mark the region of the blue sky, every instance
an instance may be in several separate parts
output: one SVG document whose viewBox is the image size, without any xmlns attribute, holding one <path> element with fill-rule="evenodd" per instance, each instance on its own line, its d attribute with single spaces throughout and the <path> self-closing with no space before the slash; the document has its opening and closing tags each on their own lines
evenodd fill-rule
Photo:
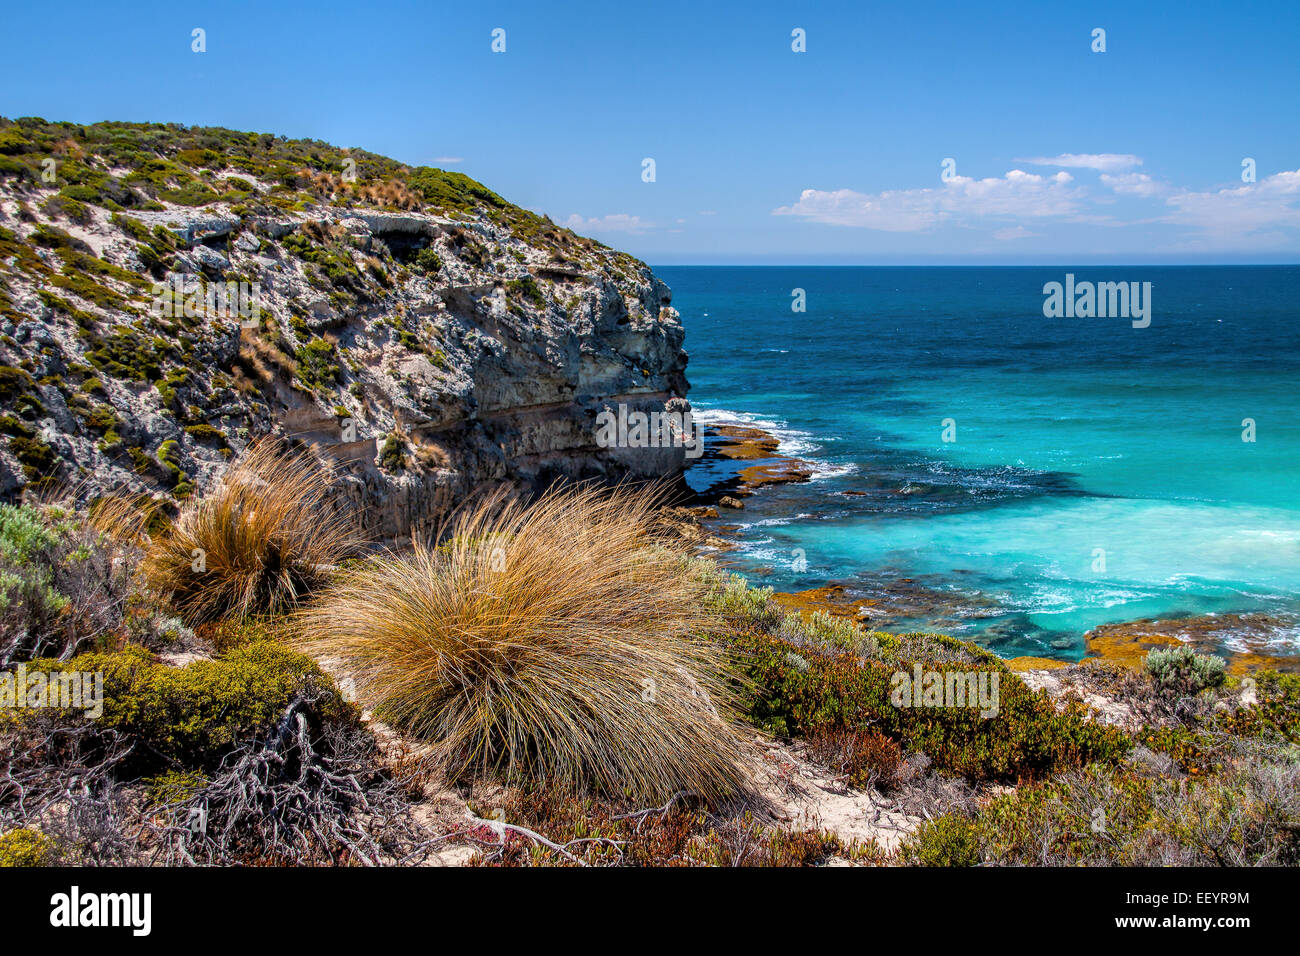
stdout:
<svg viewBox="0 0 1300 956">
<path fill-rule="evenodd" d="M 308 137 L 465 172 L 508 198 L 654 263 L 1300 262 L 1300 2 L 955 3 L 445 2 L 171 3 L 10 4 L 6 12 L 6 72 L 0 114 L 80 121 L 171 121 Z M 206 30 L 207 53 L 191 52 L 191 29 Z M 493 54 L 491 31 L 506 30 L 506 52 Z M 806 30 L 806 53 L 791 51 L 794 28 Z M 1106 30 L 1106 53 L 1092 52 L 1094 28 Z M 1242 182 L 1242 160 L 1255 159 L 1256 182 Z M 642 181 L 642 161 L 655 159 L 655 182 Z M 955 178 L 941 179 L 943 159 L 955 159 Z"/>
</svg>

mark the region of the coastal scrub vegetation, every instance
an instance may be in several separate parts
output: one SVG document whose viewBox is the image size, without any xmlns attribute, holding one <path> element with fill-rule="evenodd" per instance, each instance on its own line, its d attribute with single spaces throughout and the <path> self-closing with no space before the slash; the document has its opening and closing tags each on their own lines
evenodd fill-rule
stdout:
<svg viewBox="0 0 1300 956">
<path fill-rule="evenodd" d="M 43 159 L 56 156 L 61 187 L 53 213 L 75 221 L 88 203 L 130 220 L 132 212 L 163 211 L 166 203 L 197 208 L 223 202 L 254 215 L 300 210 L 325 201 L 341 205 L 375 205 L 393 210 L 430 211 L 466 218 L 482 216 L 531 242 L 549 247 L 559 256 L 585 249 L 606 248 L 509 201 L 464 174 L 430 167 L 412 167 L 361 149 L 343 149 L 318 141 L 212 127 L 116 122 L 80 124 L 26 117 L 0 120 L 0 177 L 20 188 L 36 188 L 42 181 Z M 171 250 L 144 230 L 138 237 L 153 259 L 164 260 Z M 253 187 L 251 179 L 272 185 L 266 192 Z M 643 265 L 628 256 L 624 265 Z M 343 177 L 348 168 L 356 175 Z"/>
<path fill-rule="evenodd" d="M 121 539 L 103 530 L 111 523 L 108 509 L 91 516 L 56 504 L 0 505 L 0 669 L 41 656 L 66 657 L 111 636 L 116 630 L 132 623 L 134 575 L 141 553 L 137 542 Z"/>
<path fill-rule="evenodd" d="M 746 714 L 752 723 L 779 736 L 813 738 L 830 734 L 881 734 L 908 751 L 924 751 L 942 770 L 974 780 L 1021 780 L 1096 761 L 1114 762 L 1126 753 L 1132 742 L 1120 730 L 1090 721 L 1081 705 L 1058 708 L 1044 692 L 1032 692 L 991 653 L 942 635 L 873 633 L 823 612 L 802 620 L 779 611 L 769 592 L 748 587 L 742 579 L 705 571 L 714 577 L 710 600 L 731 625 L 726 637 L 749 683 L 756 689 L 748 698 Z M 918 663 L 925 671 L 941 674 L 975 668 L 998 673 L 1000 702 L 996 716 L 982 717 L 976 709 L 963 707 L 895 707 L 891 702 L 893 674 L 912 671 Z"/>
<path fill-rule="evenodd" d="M 771 595 L 697 556 L 644 489 L 559 488 L 531 503 L 493 495 L 466 506 L 440 533 L 398 552 L 366 553 L 334 499 L 329 473 L 304 455 L 268 441 L 244 451 L 222 478 L 168 521 L 154 501 L 122 496 L 82 505 L 52 496 L 0 508 L 0 625 L 5 671 L 39 675 L 50 689 L 81 673 L 102 675 L 102 713 L 68 703 L 0 708 L 0 864 L 415 864 L 454 848 L 475 865 L 822 865 L 832 860 L 870 865 L 1295 865 L 1300 862 L 1300 677 L 1264 671 L 1245 681 L 1190 653 L 1154 653 L 1138 671 L 1081 664 L 1077 679 L 1131 708 L 1128 722 L 1106 722 L 1080 700 L 1033 689 L 990 652 L 943 635 L 874 633 L 843 617 L 785 612 Z M 911 824 L 901 843 L 884 844 L 782 822 L 783 764 L 794 751 L 841 787 L 878 795 Z M 998 676 L 998 713 L 985 718 L 964 707 L 896 707 L 890 678 L 917 668 L 938 673 L 977 671 Z M 459 801 L 450 817 L 432 808 Z"/>
<path fill-rule="evenodd" d="M 925 823 L 902 851 L 903 861 L 931 866 L 1007 865 L 1054 866 L 1294 866 L 1300 864 L 1296 822 L 1300 817 L 1300 767 L 1293 753 L 1236 742 L 1231 757 L 1215 775 L 1199 778 L 1169 772 L 1169 767 L 1146 752 L 1140 760 L 1124 768 L 1092 766 L 997 797 L 970 816 L 955 812 Z"/>
</svg>

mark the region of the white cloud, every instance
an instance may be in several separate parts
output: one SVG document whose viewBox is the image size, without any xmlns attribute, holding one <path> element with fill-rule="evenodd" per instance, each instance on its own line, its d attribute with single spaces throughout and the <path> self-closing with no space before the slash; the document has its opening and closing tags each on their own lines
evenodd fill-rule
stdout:
<svg viewBox="0 0 1300 956">
<path fill-rule="evenodd" d="M 463 157 L 447 156 L 441 156 L 439 157 L 435 157 L 433 161 L 436 163 L 447 164 L 458 164 L 464 161 Z"/>
<path fill-rule="evenodd" d="M 1180 190 L 1166 197 L 1166 202 L 1173 210 L 1163 221 L 1198 228 L 1221 238 L 1243 238 L 1253 233 L 1281 228 L 1300 228 L 1300 169 L 1278 173 L 1254 183 L 1208 191 Z"/>
<path fill-rule="evenodd" d="M 1064 216 L 1080 209 L 1081 192 L 1069 186 L 1074 177 L 1063 171 L 1051 176 L 1041 176 L 1016 169 L 1008 172 L 1005 177 L 979 179 L 957 176 L 939 187 L 866 194 L 846 189 L 831 191 L 805 189 L 795 204 L 774 209 L 772 214 L 797 216 L 815 222 L 896 232 L 920 232 L 944 221 L 985 216 L 1032 217 Z"/>
<path fill-rule="evenodd" d="M 1143 165 L 1143 160 L 1134 154 L 1120 154 L 1104 153 L 1102 154 L 1061 154 L 1051 158 L 1041 157 L 1020 159 L 1016 160 L 1034 165 L 1092 169 L 1099 171 L 1113 171 Z"/>
<path fill-rule="evenodd" d="M 1022 226 L 1016 226 L 997 230 L 991 234 L 993 238 L 1000 241 L 1008 241 L 1039 236 L 1040 234 L 1031 231 Z"/>
<path fill-rule="evenodd" d="M 654 227 L 654 223 L 641 220 L 640 216 L 625 214 L 611 214 L 594 218 L 585 218 L 575 212 L 563 222 L 564 226 L 579 232 L 613 232 L 638 234 Z"/>
<path fill-rule="evenodd" d="M 1167 192 L 1169 188 L 1167 184 L 1153 180 L 1149 175 L 1143 173 L 1131 172 L 1114 175 L 1103 173 L 1099 178 L 1102 183 L 1117 193 L 1127 195 L 1134 195 L 1146 198 L 1155 197 Z"/>
<path fill-rule="evenodd" d="M 1011 241 L 1033 237 L 1032 225 L 1052 219 L 1075 226 L 1117 229 L 1163 226 L 1183 227 L 1185 234 L 1169 237 L 1174 249 L 1280 249 L 1300 242 L 1300 170 L 1278 172 L 1255 183 L 1205 190 L 1183 188 L 1135 170 L 1101 173 L 1096 184 L 1085 186 L 1063 170 L 1048 176 L 1012 169 L 1003 176 L 980 179 L 956 177 L 941 186 L 865 193 L 849 189 L 829 190 L 805 189 L 794 204 L 773 209 L 773 215 L 798 217 L 811 222 L 862 228 L 888 233 L 919 233 L 941 226 L 986 227 L 995 241 Z M 1136 156 L 1068 154 L 1052 160 L 1059 165 L 1122 168 L 1142 161 Z M 1155 200 L 1160 206 L 1134 214 L 1122 214 L 1121 197 Z"/>
</svg>

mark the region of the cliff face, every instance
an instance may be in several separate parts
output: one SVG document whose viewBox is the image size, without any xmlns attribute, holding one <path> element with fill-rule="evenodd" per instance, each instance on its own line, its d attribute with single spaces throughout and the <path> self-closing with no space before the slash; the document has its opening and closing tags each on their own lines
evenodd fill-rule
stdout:
<svg viewBox="0 0 1300 956">
<path fill-rule="evenodd" d="M 117 124 L 88 126 L 0 120 L 0 428 L 0 494 L 11 497 L 33 481 L 81 482 L 89 494 L 122 488 L 183 498 L 210 483 L 251 438 L 272 433 L 313 446 L 338 465 L 341 482 L 377 538 L 394 539 L 433 525 L 470 492 L 487 483 L 539 490 L 559 478 L 643 478 L 677 475 L 685 462 L 682 448 L 602 448 L 596 442 L 596 416 L 604 407 L 655 412 L 687 392 L 683 332 L 666 286 L 643 264 L 514 206 L 465 176 L 426 168 L 410 169 L 373 154 L 226 130 Z"/>
</svg>

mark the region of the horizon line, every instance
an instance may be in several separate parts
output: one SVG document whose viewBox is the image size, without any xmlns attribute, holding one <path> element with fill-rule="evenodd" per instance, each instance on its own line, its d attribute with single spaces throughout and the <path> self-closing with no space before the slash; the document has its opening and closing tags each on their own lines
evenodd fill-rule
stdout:
<svg viewBox="0 0 1300 956">
<path fill-rule="evenodd" d="M 651 268 L 684 268 L 688 267 L 711 268 L 725 267 L 730 268 L 1075 268 L 1124 268 L 1135 267 L 1188 268 L 1300 267 L 1300 261 L 1290 262 L 1061 262 L 1024 263 L 918 262 L 883 263 L 835 262 L 808 263 L 800 262 L 651 262 L 644 260 Z"/>
</svg>

